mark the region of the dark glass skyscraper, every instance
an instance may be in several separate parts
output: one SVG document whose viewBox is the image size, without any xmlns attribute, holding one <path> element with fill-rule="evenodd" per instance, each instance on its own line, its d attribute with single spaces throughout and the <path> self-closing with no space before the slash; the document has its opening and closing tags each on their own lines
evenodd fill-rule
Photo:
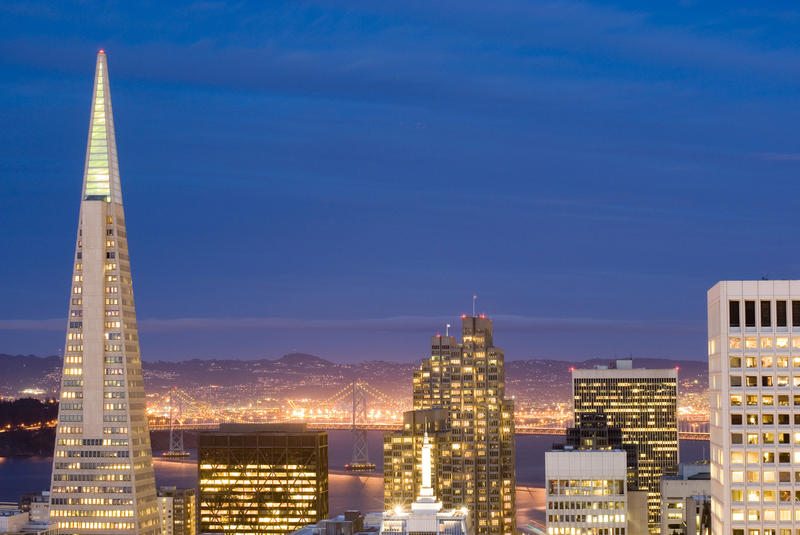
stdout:
<svg viewBox="0 0 800 535">
<path fill-rule="evenodd" d="M 328 517 L 328 450 L 327 433 L 323 431 L 308 431 L 305 424 L 221 424 L 219 431 L 203 432 L 198 437 L 199 510 L 200 533 L 224 533 L 230 535 L 286 535 L 308 524 L 316 523 Z"/>
<path fill-rule="evenodd" d="M 663 475 L 677 474 L 678 464 L 677 394 L 677 369 L 633 369 L 631 361 L 623 360 L 614 368 L 574 370 L 572 374 L 575 426 L 582 427 L 583 418 L 594 419 L 599 411 L 604 413 L 609 426 L 622 429 L 622 443 L 637 447 L 638 462 L 634 474 L 629 473 L 629 486 L 648 492 L 648 521 L 651 533 L 660 533 L 660 480 Z"/>
</svg>

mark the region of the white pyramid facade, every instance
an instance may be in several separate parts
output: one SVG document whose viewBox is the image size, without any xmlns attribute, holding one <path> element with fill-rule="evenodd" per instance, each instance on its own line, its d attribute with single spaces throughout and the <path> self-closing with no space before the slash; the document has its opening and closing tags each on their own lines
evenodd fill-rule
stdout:
<svg viewBox="0 0 800 535">
<path fill-rule="evenodd" d="M 58 525 L 61 534 L 119 534 L 156 535 L 160 530 L 151 448 L 145 408 L 145 398 L 124 213 L 122 199 L 105 53 L 101 51 L 97 58 L 91 117 L 71 290 L 52 478 L 50 516 Z"/>
</svg>

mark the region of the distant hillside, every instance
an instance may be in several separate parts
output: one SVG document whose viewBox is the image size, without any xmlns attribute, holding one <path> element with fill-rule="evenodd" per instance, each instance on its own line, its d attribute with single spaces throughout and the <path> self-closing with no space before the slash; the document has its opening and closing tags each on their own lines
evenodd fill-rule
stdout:
<svg viewBox="0 0 800 535">
<path fill-rule="evenodd" d="M 198 359 L 176 362 L 144 362 L 144 377 L 147 390 L 152 393 L 163 392 L 174 386 L 193 391 L 217 386 L 220 391 L 237 392 L 243 397 L 250 396 L 281 398 L 286 396 L 325 399 L 355 379 L 360 378 L 383 392 L 400 400 L 410 400 L 412 376 L 419 362 L 405 363 L 370 361 L 352 364 L 334 363 L 317 356 L 294 352 L 275 360 L 264 359 L 258 360 L 202 360 Z M 581 361 L 568 361 L 544 359 L 533 359 L 506 362 L 507 393 L 521 401 L 540 399 L 544 396 L 560 401 L 567 401 L 570 394 L 570 367 L 587 368 L 609 363 L 609 359 L 592 359 Z M 3 377 L 0 381 L 0 395 L 18 397 L 25 388 L 40 388 L 50 395 L 56 395 L 60 374 L 60 359 L 54 356 L 44 358 L 28 355 L 13 356 L 0 354 L 0 367 L 3 371 Z M 679 375 L 684 383 L 690 383 L 685 379 L 697 380 L 696 390 L 704 390 L 707 386 L 707 363 L 701 361 L 635 358 L 634 365 L 641 368 L 680 368 Z"/>
<path fill-rule="evenodd" d="M 40 357 L 29 355 L 10 355 L 0 353 L 0 395 L 15 397 L 19 396 L 24 389 L 42 389 L 46 395 L 55 396 L 60 382 L 61 366 L 61 360 L 58 356 Z"/>
</svg>

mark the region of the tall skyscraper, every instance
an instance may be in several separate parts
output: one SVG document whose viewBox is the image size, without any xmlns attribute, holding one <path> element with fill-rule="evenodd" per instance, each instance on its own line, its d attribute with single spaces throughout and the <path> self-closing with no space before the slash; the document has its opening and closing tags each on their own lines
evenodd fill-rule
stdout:
<svg viewBox="0 0 800 535">
<path fill-rule="evenodd" d="M 119 534 L 158 535 L 160 529 L 144 391 L 127 240 L 110 95 L 106 55 L 101 50 L 97 59 L 71 291 L 51 489 L 50 517 L 64 534 Z"/>
<path fill-rule="evenodd" d="M 629 489 L 647 490 L 650 532 L 656 534 L 660 532 L 660 482 L 661 476 L 677 474 L 678 464 L 677 393 L 677 369 L 633 369 L 631 360 L 620 360 L 614 368 L 572 370 L 572 379 L 575 426 L 580 428 L 583 417 L 594 418 L 596 412 L 602 412 L 606 415 L 609 426 L 621 428 L 623 443 L 637 446 L 638 465 L 633 473 L 629 470 L 628 477 Z"/>
<path fill-rule="evenodd" d="M 434 478 L 435 491 L 447 509 L 466 507 L 471 515 L 471 522 L 477 534 L 510 535 L 515 534 L 515 458 L 513 401 L 505 399 L 504 352 L 493 345 L 492 322 L 483 316 L 462 316 L 462 343 L 449 336 L 433 336 L 431 343 L 431 357 L 423 361 L 414 376 L 413 390 L 414 410 L 442 408 L 447 412 L 447 429 L 432 436 L 432 445 L 437 451 L 439 460 Z M 385 450 L 397 451 L 397 444 L 403 444 L 407 451 L 384 457 L 384 487 L 385 505 L 389 509 L 410 503 L 408 499 L 421 489 L 422 470 L 418 460 L 412 468 L 408 458 L 421 459 L 421 431 L 411 432 L 405 430 L 385 435 Z"/>
<path fill-rule="evenodd" d="M 304 424 L 221 424 L 219 431 L 204 432 L 198 435 L 199 499 L 200 533 L 224 533 L 228 535 L 287 535 L 308 524 L 316 523 L 328 517 L 328 454 L 327 431 L 309 431 Z"/>
<path fill-rule="evenodd" d="M 416 499 L 409 508 L 398 505 L 384 513 L 380 526 L 379 535 L 475 535 L 471 528 L 470 516 L 466 508 L 443 511 L 443 502 L 437 501 L 433 486 L 434 456 L 433 449 L 426 431 L 424 432 L 421 448 L 420 470 L 421 476 L 421 483 L 419 493 Z"/>
<path fill-rule="evenodd" d="M 800 451 L 800 395 L 800 281 L 721 281 L 708 291 L 708 351 L 709 355 L 711 496 L 712 533 L 726 533 L 734 535 L 780 535 L 800 532 Z"/>
</svg>

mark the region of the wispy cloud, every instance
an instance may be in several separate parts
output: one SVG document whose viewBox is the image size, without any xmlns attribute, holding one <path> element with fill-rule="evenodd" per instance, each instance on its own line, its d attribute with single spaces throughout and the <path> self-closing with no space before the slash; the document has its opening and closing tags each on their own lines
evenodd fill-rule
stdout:
<svg viewBox="0 0 800 535">
<path fill-rule="evenodd" d="M 211 331 L 226 331 L 242 329 L 283 330 L 346 330 L 380 332 L 436 332 L 437 328 L 442 328 L 449 322 L 458 327 L 452 316 L 400 316 L 380 318 L 334 319 L 310 319 L 267 317 L 220 318 L 202 317 L 139 320 L 141 332 L 165 332 L 198 330 Z M 703 333 L 706 325 L 702 322 L 666 320 L 662 321 L 644 320 L 584 318 L 555 318 L 512 315 L 496 315 L 491 318 L 496 326 L 507 332 L 526 332 L 533 333 L 556 332 L 580 332 L 609 331 L 675 333 Z M 65 329 L 65 321 L 60 319 L 38 320 L 0 320 L 0 331 L 57 331 Z"/>
<path fill-rule="evenodd" d="M 753 156 L 762 160 L 771 161 L 792 162 L 796 161 L 800 161 L 800 153 L 783 153 L 768 152 L 764 153 L 757 153 Z"/>
</svg>

